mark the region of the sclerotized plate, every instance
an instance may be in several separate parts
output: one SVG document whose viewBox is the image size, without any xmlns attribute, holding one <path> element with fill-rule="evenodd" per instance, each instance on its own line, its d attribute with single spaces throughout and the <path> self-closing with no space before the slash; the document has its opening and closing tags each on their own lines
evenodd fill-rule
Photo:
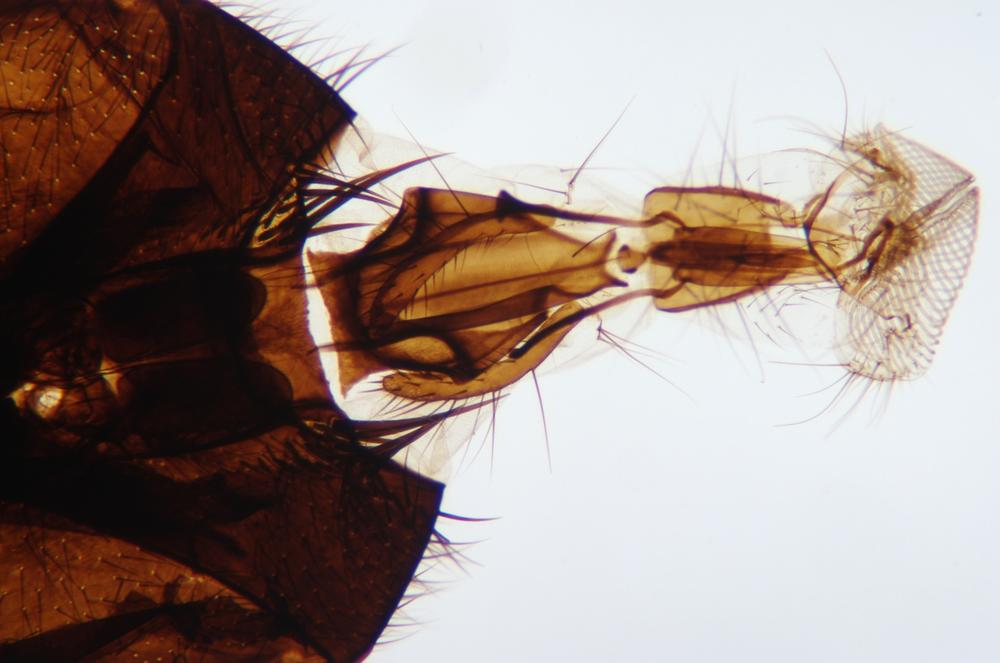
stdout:
<svg viewBox="0 0 1000 663">
<path fill-rule="evenodd" d="M 355 660 L 371 649 L 402 597 L 432 535 L 442 488 L 359 446 L 355 431 L 331 401 L 306 329 L 301 245 L 306 232 L 276 233 L 264 252 L 252 242 L 262 217 L 279 203 L 297 207 L 299 169 L 319 163 L 354 114 L 330 86 L 271 42 L 214 6 L 201 0 L 73 0 L 0 3 L 0 135 L 3 151 L 0 193 L 0 378 L 5 393 L 0 420 L 0 660 Z"/>
</svg>

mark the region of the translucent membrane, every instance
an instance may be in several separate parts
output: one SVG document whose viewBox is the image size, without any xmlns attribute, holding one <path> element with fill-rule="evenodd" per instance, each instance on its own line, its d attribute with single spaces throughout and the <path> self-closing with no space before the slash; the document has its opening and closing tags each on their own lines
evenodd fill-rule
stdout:
<svg viewBox="0 0 1000 663">
<path fill-rule="evenodd" d="M 665 313 L 712 307 L 788 284 L 837 286 L 844 322 L 841 348 L 848 371 L 876 380 L 905 379 L 925 371 L 966 269 L 975 235 L 977 193 L 968 174 L 925 148 L 881 130 L 845 142 L 835 160 L 841 173 L 801 210 L 762 194 L 726 188 L 657 188 L 647 196 L 642 218 L 629 219 L 447 189 L 411 188 L 396 206 L 373 189 L 412 163 L 348 178 L 326 164 L 353 115 L 334 89 L 271 42 L 205 1 L 7 2 L 0 7 L 0 141 L 4 154 L 0 200 L 0 541 L 0 659 L 356 660 L 372 649 L 406 591 L 423 556 L 449 550 L 434 532 L 443 486 L 392 461 L 393 456 L 484 396 L 500 392 L 539 366 L 577 324 L 628 301 L 646 300 Z M 306 293 L 314 281 L 329 308 L 342 392 L 369 376 L 380 376 L 383 391 L 406 403 L 439 405 L 435 413 L 396 420 L 361 421 L 348 417 L 331 396 L 307 322 Z M 355 251 L 313 251 L 303 265 L 305 239 L 330 230 L 314 228 L 329 212 L 359 198 L 390 210 L 368 243 Z"/>
<path fill-rule="evenodd" d="M 900 135 L 880 127 L 844 142 L 841 175 L 806 207 L 804 224 L 812 253 L 840 287 L 839 352 L 849 370 L 859 376 L 888 381 L 916 378 L 926 371 L 969 266 L 977 232 L 979 194 L 971 174 L 936 153 Z"/>
</svg>

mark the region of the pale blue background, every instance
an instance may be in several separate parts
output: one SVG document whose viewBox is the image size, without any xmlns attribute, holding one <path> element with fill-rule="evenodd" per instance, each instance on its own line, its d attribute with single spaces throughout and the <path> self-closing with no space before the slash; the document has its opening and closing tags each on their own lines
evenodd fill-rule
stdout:
<svg viewBox="0 0 1000 663">
<path fill-rule="evenodd" d="M 446 510 L 470 516 L 503 516 L 501 521 L 449 529 L 455 537 L 482 541 L 464 552 L 475 561 L 406 611 L 420 625 L 387 634 L 403 640 L 377 650 L 371 661 L 477 661 L 878 662 L 991 662 L 1000 660 L 1000 430 L 998 374 L 1000 220 L 995 202 L 1000 186 L 1000 11 L 988 2 L 589 2 L 379 2 L 306 2 L 285 2 L 278 13 L 315 25 L 314 36 L 331 38 L 312 52 L 370 44 L 372 53 L 404 46 L 347 88 L 346 99 L 378 130 L 405 136 L 400 120 L 423 142 L 485 167 L 517 162 L 575 167 L 634 95 L 635 101 L 594 164 L 634 171 L 642 184 L 685 171 L 689 161 L 718 162 L 728 114 L 739 155 L 764 154 L 808 140 L 796 132 L 803 119 L 835 132 L 843 120 L 842 90 L 824 51 L 828 52 L 846 83 L 853 129 L 882 121 L 939 150 L 976 173 L 983 190 L 979 251 L 932 370 L 923 380 L 897 388 L 884 414 L 871 425 L 869 402 L 829 436 L 843 410 L 802 426 L 774 428 L 820 411 L 832 396 L 796 397 L 837 377 L 767 363 L 760 371 L 749 344 L 714 331 L 710 322 L 674 316 L 641 331 L 639 340 L 674 359 L 657 367 L 685 390 L 695 403 L 613 352 L 541 377 L 554 470 L 549 472 L 535 393 L 529 383 L 503 405 L 491 470 L 488 451 L 450 482 Z"/>
</svg>

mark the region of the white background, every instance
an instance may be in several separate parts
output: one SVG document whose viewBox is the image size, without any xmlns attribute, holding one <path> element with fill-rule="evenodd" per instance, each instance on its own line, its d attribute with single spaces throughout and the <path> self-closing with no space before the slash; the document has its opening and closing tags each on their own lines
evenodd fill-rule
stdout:
<svg viewBox="0 0 1000 663">
<path fill-rule="evenodd" d="M 669 357 L 655 366 L 689 397 L 613 351 L 540 376 L 553 469 L 548 466 L 537 398 L 529 381 L 503 404 L 493 449 L 453 469 L 445 510 L 468 516 L 500 516 L 498 521 L 444 529 L 456 538 L 481 541 L 463 550 L 472 561 L 405 611 L 415 626 L 390 630 L 371 661 L 588 661 L 779 662 L 1000 661 L 1000 403 L 997 399 L 1000 236 L 994 196 L 1000 189 L 1000 11 L 988 2 L 566 2 L 384 1 L 348 2 L 284 2 L 279 15 L 305 22 L 328 50 L 368 45 L 371 54 L 402 46 L 346 88 L 345 97 L 376 131 L 406 136 L 402 123 L 425 145 L 454 152 L 469 163 L 488 168 L 514 163 L 576 167 L 633 97 L 630 108 L 591 164 L 635 175 L 634 196 L 687 170 L 690 159 L 709 165 L 726 155 L 750 156 L 816 141 L 799 132 L 808 121 L 835 135 L 844 119 L 843 93 L 827 53 L 846 83 L 852 130 L 882 122 L 949 156 L 976 174 L 982 188 L 981 232 L 976 258 L 929 375 L 894 389 L 883 414 L 871 414 L 884 400 L 848 401 L 808 424 L 774 427 L 819 413 L 836 392 L 797 396 L 833 383 L 838 374 L 759 361 L 745 334 L 723 333 L 708 317 L 662 316 L 636 332 L 609 315 L 608 326 Z"/>
</svg>

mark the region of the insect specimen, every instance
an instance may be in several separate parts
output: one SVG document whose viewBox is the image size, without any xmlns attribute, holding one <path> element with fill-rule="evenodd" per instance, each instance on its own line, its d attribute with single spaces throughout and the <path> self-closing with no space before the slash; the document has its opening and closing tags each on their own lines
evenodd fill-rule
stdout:
<svg viewBox="0 0 1000 663">
<path fill-rule="evenodd" d="M 510 191 L 532 201 L 538 185 L 563 187 L 631 97 L 636 100 L 585 169 L 599 185 L 610 178 L 634 220 L 646 192 L 662 184 L 740 187 L 787 201 L 799 210 L 834 178 L 804 174 L 803 198 L 783 187 L 781 166 L 825 166 L 826 157 L 781 153 L 782 148 L 812 145 L 826 155 L 840 142 L 844 110 L 840 87 L 823 50 L 828 48 L 848 87 L 850 128 L 870 127 L 879 119 L 970 167 L 982 186 L 983 221 L 972 272 L 926 379 L 893 383 L 856 379 L 832 412 L 816 415 L 838 397 L 848 353 L 842 325 L 833 352 L 801 357 L 797 346 L 826 348 L 828 340 L 803 328 L 783 337 L 766 295 L 682 314 L 649 314 L 637 328 L 625 310 L 578 328 L 577 345 L 557 350 L 537 373 L 548 433 L 531 377 L 498 407 L 496 433 L 489 431 L 492 410 L 483 412 L 483 441 L 453 457 L 444 510 L 501 520 L 472 526 L 442 525 L 455 539 L 480 542 L 465 552 L 483 565 L 452 574 L 448 588 L 408 605 L 398 620 L 416 627 L 391 629 L 373 660 L 754 660 L 948 658 L 957 647 L 976 660 L 991 661 L 998 649 L 975 633 L 996 616 L 995 585 L 995 534 L 982 527 L 996 508 L 996 422 L 987 385 L 999 369 L 988 330 L 1000 323 L 988 283 L 998 281 L 991 263 L 992 145 L 997 144 L 996 103 L 987 95 L 1000 81 L 987 66 L 996 19 L 974 18 L 977 7 L 923 9 L 905 14 L 855 2 L 824 8 L 782 2 L 658 8 L 627 0 L 621 3 L 509 3 L 469 7 L 431 2 L 330 11 L 324 29 L 378 49 L 406 45 L 350 85 L 344 94 L 374 128 L 405 136 L 407 127 L 421 143 L 483 166 L 515 164 L 502 174 L 527 185 Z M 664 355 L 652 365 L 691 399 L 599 339 L 599 328 L 623 336 Z M 787 306 L 781 316 L 821 314 L 842 323 L 835 290 L 801 289 L 826 305 Z M 738 309 L 772 335 L 748 343 Z M 480 177 L 480 189 L 440 166 L 457 190 L 488 191 L 493 181 Z M 523 166 L 524 162 L 564 166 L 564 177 Z M 806 121 L 822 123 L 823 140 L 799 130 Z M 602 344 L 609 349 L 582 362 L 575 353 Z M 419 183 L 444 188 L 442 180 L 428 167 Z"/>
<path fill-rule="evenodd" d="M 442 486 L 396 465 L 390 457 L 454 410 L 393 421 L 352 421 L 331 400 L 306 328 L 302 245 L 316 223 L 345 200 L 366 196 L 396 168 L 348 180 L 326 169 L 330 147 L 354 114 L 330 87 L 234 18 L 203 2 L 18 2 L 3 6 L 5 199 L 3 259 L 4 429 L 3 523 L 5 579 L 0 606 L 7 655 L 40 658 L 188 655 L 222 660 L 291 657 L 353 660 L 368 652 L 392 613 L 433 533 Z M 646 219 L 630 220 L 451 190 L 415 189 L 405 195 L 396 215 L 366 247 L 349 255 L 313 253 L 309 269 L 331 308 L 342 384 L 388 368 L 383 389 L 405 400 L 452 402 L 495 393 L 532 371 L 575 324 L 628 298 L 649 297 L 664 310 L 712 306 L 783 283 L 832 280 L 855 303 L 877 279 L 921 252 L 907 232 L 930 218 L 957 219 L 966 239 L 947 262 L 962 279 L 974 227 L 975 193 L 963 172 L 952 185 L 920 198 L 876 206 L 883 218 L 855 227 L 856 209 L 825 216 L 843 186 L 839 180 L 803 211 L 745 190 L 662 188 L 649 195 Z M 857 195 L 882 196 L 899 162 L 874 155 L 874 143 L 862 141 L 848 150 L 863 159 L 858 171 L 880 180 Z M 853 344 L 897 357 L 890 346 L 852 337 Z M 260 98 L 260 89 L 283 89 L 281 101 Z M 880 359 L 858 365 L 878 380 Z M 941 314 L 929 323 L 932 338 L 943 321 Z M 892 335 L 923 328 L 910 321 Z"/>
</svg>

